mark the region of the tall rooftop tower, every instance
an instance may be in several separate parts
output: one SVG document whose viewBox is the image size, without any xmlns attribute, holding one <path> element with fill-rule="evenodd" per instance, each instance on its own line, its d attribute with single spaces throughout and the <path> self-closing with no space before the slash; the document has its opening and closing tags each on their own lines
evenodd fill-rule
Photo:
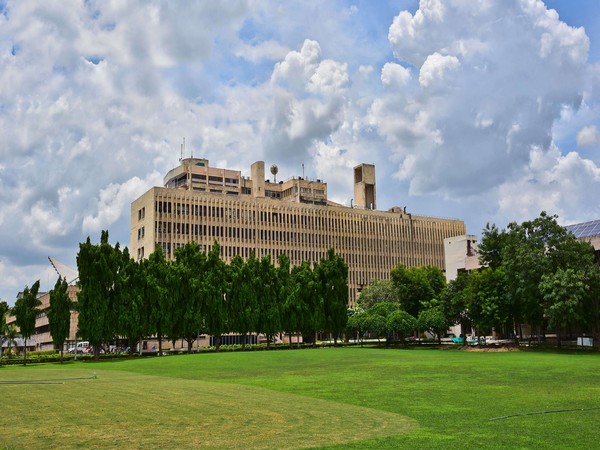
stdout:
<svg viewBox="0 0 600 450">
<path fill-rule="evenodd" d="M 372 164 L 364 164 L 364 163 L 354 167 L 354 196 L 355 204 L 358 208 L 376 210 L 376 189 L 375 166 Z"/>
</svg>

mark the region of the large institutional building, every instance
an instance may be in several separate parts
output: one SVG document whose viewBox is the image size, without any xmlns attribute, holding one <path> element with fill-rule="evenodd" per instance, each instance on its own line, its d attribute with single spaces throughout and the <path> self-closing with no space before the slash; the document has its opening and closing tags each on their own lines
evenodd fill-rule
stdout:
<svg viewBox="0 0 600 450">
<path fill-rule="evenodd" d="M 464 221 L 413 215 L 398 207 L 385 211 L 377 211 L 375 169 L 374 165 L 362 164 L 354 167 L 354 206 L 348 207 L 327 200 L 327 183 L 296 176 L 285 181 L 265 180 L 265 164 L 261 160 L 251 165 L 251 177 L 243 177 L 240 171 L 210 167 L 207 159 L 187 158 L 165 176 L 164 187 L 154 187 L 133 202 L 131 208 L 130 252 L 138 260 L 148 257 L 157 244 L 168 259 L 172 259 L 177 248 L 192 240 L 206 250 L 217 240 L 221 246 L 221 257 L 228 262 L 235 254 L 247 258 L 253 251 L 258 258 L 269 254 L 275 261 L 280 253 L 287 253 L 293 266 L 305 261 L 318 262 L 331 247 L 346 260 L 349 270 L 349 304 L 353 305 L 360 291 L 371 280 L 388 278 L 391 269 L 401 263 L 407 266 L 434 265 L 444 269 L 444 238 L 466 234 Z M 277 167 L 271 165 L 271 173 L 276 177 Z"/>
</svg>

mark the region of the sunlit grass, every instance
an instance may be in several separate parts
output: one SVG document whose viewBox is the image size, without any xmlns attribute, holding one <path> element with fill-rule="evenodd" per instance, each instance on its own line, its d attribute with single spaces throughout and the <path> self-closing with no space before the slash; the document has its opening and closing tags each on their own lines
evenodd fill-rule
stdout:
<svg viewBox="0 0 600 450">
<path fill-rule="evenodd" d="M 388 350 L 349 348 L 178 356 L 109 362 L 1 368 L 0 379 L 43 379 L 97 375 L 97 380 L 66 380 L 64 385 L 0 385 L 4 417 L 11 417 L 11 423 L 0 435 L 0 446 L 15 448 L 301 448 L 313 447 L 360 448 L 594 448 L 597 444 L 597 426 L 600 410 L 538 415 L 494 421 L 490 418 L 526 412 L 600 407 L 600 354 L 508 353 L 473 353 L 432 350 Z"/>
</svg>

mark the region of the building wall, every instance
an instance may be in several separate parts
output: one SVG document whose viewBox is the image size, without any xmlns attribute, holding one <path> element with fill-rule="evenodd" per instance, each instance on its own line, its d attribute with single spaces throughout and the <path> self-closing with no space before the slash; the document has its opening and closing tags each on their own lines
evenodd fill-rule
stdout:
<svg viewBox="0 0 600 450">
<path fill-rule="evenodd" d="M 465 270 L 470 271 L 480 267 L 477 251 L 477 237 L 473 235 L 459 235 L 444 239 L 444 245 L 446 277 L 447 282 L 456 279 L 457 275 L 460 270 Z"/>
<path fill-rule="evenodd" d="M 51 350 L 55 348 L 50 334 L 47 313 L 50 307 L 50 293 L 43 293 L 38 298 L 42 304 L 38 308 L 39 312 L 36 318 L 36 330 L 33 336 L 28 341 L 28 345 L 35 346 L 35 350 Z M 72 308 L 70 316 L 70 332 L 69 337 L 65 343 L 65 351 L 70 343 L 75 341 L 76 339 L 78 312 Z M 67 292 L 72 302 L 77 303 L 77 293 L 80 289 L 76 286 L 68 286 Z M 14 316 L 9 315 L 6 320 L 7 325 L 15 324 L 16 320 Z"/>
<path fill-rule="evenodd" d="M 132 256 L 138 260 L 149 256 L 157 243 L 168 259 L 173 259 L 175 249 L 192 240 L 206 250 L 217 240 L 221 245 L 221 257 L 228 262 L 235 254 L 247 258 L 253 250 L 258 257 L 270 255 L 275 261 L 281 252 L 287 254 L 294 266 L 304 261 L 318 262 L 331 247 L 344 258 L 349 268 L 349 304 L 353 305 L 360 290 L 372 280 L 388 278 L 391 269 L 401 263 L 409 266 L 432 265 L 444 268 L 444 238 L 466 233 L 463 221 L 411 215 L 395 207 L 393 212 L 358 209 L 341 206 L 288 202 L 270 198 L 256 198 L 248 196 L 229 196 L 187 190 L 154 187 L 134 201 L 131 206 L 130 248 Z"/>
</svg>

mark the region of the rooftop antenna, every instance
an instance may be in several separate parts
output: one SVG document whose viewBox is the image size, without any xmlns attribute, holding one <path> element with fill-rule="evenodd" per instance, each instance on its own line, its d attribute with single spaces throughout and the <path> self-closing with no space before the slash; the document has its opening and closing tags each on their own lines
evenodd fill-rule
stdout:
<svg viewBox="0 0 600 450">
<path fill-rule="evenodd" d="M 302 177 L 304 180 L 304 163 L 302 163 L 302 175 L 303 173 Z"/>
<path fill-rule="evenodd" d="M 185 143 L 185 137 L 183 138 L 183 142 L 180 146 L 180 157 L 179 161 L 181 162 L 183 158 L 184 149 Z"/>
</svg>

